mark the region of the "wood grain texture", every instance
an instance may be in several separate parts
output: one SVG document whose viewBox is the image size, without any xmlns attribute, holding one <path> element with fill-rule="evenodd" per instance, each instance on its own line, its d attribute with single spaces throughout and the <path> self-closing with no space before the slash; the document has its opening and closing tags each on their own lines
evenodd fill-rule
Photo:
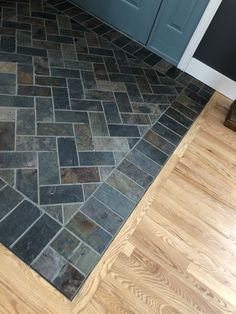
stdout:
<svg viewBox="0 0 236 314">
<path fill-rule="evenodd" d="M 78 296 L 71 303 L 67 300 L 43 279 L 2 246 L 0 246 L 0 313 L 92 313 L 161 313 L 165 314 L 176 313 L 236 313 L 236 270 L 235 266 L 236 254 L 236 134 L 222 125 L 231 102 L 216 92 L 209 103 L 176 150 L 173 155 L 127 221 L 86 282 Z"/>
</svg>

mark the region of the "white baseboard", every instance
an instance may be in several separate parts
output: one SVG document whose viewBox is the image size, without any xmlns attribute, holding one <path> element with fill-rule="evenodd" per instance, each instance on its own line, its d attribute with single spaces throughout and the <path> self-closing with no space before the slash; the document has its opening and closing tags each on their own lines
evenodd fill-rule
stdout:
<svg viewBox="0 0 236 314">
<path fill-rule="evenodd" d="M 230 79 L 219 72 L 210 67 L 205 64 L 194 58 L 192 58 L 186 70 L 186 72 L 218 91 L 233 100 L 235 100 L 236 98 L 236 82 Z"/>
</svg>

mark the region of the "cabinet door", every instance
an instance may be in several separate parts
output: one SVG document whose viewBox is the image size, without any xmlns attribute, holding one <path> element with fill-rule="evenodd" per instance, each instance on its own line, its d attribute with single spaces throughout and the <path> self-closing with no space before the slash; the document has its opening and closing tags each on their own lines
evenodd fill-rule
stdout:
<svg viewBox="0 0 236 314">
<path fill-rule="evenodd" d="M 148 47 L 155 52 L 164 58 L 177 65 L 179 61 L 182 56 L 184 51 L 187 46 L 192 35 L 196 28 L 201 17 L 205 10 L 209 0 L 164 0 L 161 7 L 156 20 L 151 34 L 148 43 Z"/>
<path fill-rule="evenodd" d="M 130 36 L 140 42 L 146 44 L 162 0 L 74 0 L 73 2 L 77 4 L 82 8 L 95 15 L 101 19 L 109 23 L 113 26 L 117 28 Z"/>
</svg>

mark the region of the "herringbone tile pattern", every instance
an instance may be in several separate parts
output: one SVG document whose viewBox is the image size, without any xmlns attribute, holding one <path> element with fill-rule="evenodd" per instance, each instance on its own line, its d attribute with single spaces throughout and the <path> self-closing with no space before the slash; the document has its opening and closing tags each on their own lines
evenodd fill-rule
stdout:
<svg viewBox="0 0 236 314">
<path fill-rule="evenodd" d="M 200 82 L 180 71 L 138 44 L 94 18 L 69 2 L 21 0 L 17 1 L 0 1 L 1 12 L 0 45 L 0 146 L 0 222 L 0 241 L 48 280 L 71 299 L 75 296 L 84 280 L 143 195 L 171 154 L 211 96 L 212 90 Z"/>
</svg>

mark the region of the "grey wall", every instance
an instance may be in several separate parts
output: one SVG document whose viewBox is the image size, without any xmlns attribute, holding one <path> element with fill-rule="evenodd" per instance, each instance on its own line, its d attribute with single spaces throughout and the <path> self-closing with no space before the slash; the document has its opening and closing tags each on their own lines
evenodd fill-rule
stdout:
<svg viewBox="0 0 236 314">
<path fill-rule="evenodd" d="M 202 40 L 194 56 L 195 58 L 211 67 L 221 73 L 235 81 L 236 81 L 236 0 L 223 0 L 215 16 Z"/>
</svg>

